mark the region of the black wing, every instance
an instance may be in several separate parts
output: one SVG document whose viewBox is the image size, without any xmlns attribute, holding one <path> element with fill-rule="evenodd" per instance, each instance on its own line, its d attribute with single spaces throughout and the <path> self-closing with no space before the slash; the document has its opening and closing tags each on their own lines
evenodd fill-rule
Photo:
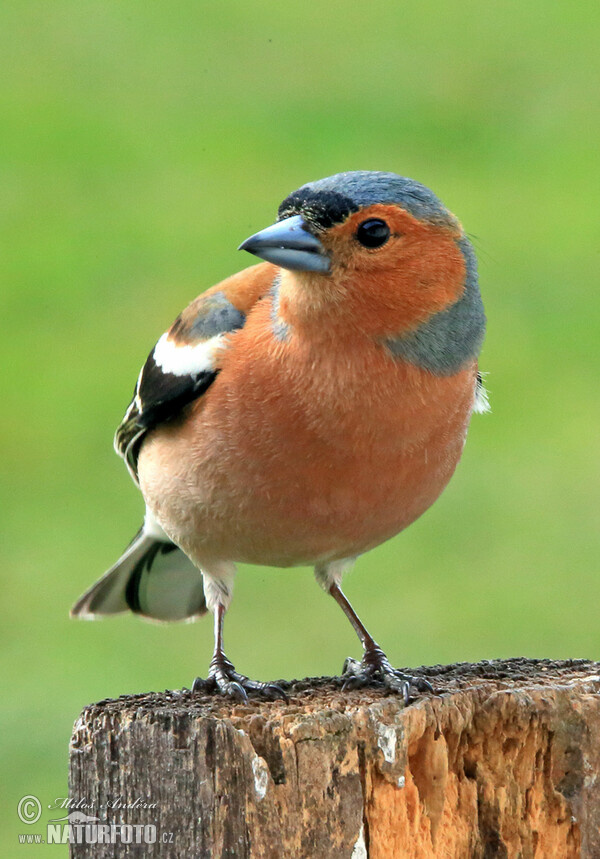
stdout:
<svg viewBox="0 0 600 859">
<path fill-rule="evenodd" d="M 115 449 L 124 459 L 133 478 L 137 483 L 137 463 L 141 446 L 146 435 L 152 428 L 177 416 L 183 408 L 203 394 L 217 377 L 219 371 L 215 354 L 221 345 L 225 335 L 242 327 L 246 316 L 230 302 L 223 290 L 207 292 L 198 298 L 181 314 L 167 333 L 162 336 L 150 354 L 140 373 L 133 398 L 115 435 Z"/>
<path fill-rule="evenodd" d="M 114 442 L 116 451 L 123 457 L 133 477 L 137 480 L 137 462 L 141 445 L 147 432 L 159 424 L 175 417 L 186 406 L 205 392 L 217 376 L 219 370 L 205 371 L 194 374 L 179 376 L 162 370 L 157 366 L 151 353 L 143 368 L 130 405 L 116 432 Z"/>
</svg>

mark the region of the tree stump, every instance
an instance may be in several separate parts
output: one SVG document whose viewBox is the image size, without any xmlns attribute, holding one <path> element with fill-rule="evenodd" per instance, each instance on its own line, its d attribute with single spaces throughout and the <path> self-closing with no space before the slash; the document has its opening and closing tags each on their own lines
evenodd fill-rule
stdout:
<svg viewBox="0 0 600 859">
<path fill-rule="evenodd" d="M 85 707 L 75 725 L 71 745 L 70 810 L 98 818 L 88 836 L 101 843 L 96 824 L 130 824 L 111 836 L 114 843 L 71 844 L 73 857 L 309 857 L 350 859 L 404 857 L 600 857 L 600 664 L 587 661 L 513 660 L 419 668 L 436 689 L 405 707 L 400 699 L 382 688 L 342 691 L 338 677 L 282 682 L 290 702 L 254 700 L 247 705 L 188 691 L 126 696 Z"/>
</svg>

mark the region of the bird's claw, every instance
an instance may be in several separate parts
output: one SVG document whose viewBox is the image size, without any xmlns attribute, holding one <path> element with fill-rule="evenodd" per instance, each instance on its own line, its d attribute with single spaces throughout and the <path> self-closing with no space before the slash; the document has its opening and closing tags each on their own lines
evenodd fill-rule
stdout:
<svg viewBox="0 0 600 859">
<path fill-rule="evenodd" d="M 420 693 L 428 692 L 433 693 L 433 687 L 425 678 L 410 675 L 392 667 L 384 654 L 379 651 L 375 653 L 366 653 L 361 662 L 348 656 L 344 663 L 342 677 L 342 690 L 350 690 L 360 688 L 379 682 L 394 691 L 402 694 L 405 704 L 409 704 L 413 692 Z"/>
<path fill-rule="evenodd" d="M 255 692 L 270 700 L 281 699 L 288 703 L 288 698 L 284 690 L 278 684 L 254 681 L 244 675 L 238 673 L 231 662 L 225 657 L 216 656 L 211 662 L 207 679 L 196 678 L 192 686 L 192 692 L 217 693 L 229 696 L 242 703 L 248 703 L 248 692 Z"/>
</svg>

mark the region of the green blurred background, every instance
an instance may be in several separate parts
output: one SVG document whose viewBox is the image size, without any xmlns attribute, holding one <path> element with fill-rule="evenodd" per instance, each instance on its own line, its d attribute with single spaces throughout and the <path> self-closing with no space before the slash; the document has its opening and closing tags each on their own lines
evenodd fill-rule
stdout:
<svg viewBox="0 0 600 859">
<path fill-rule="evenodd" d="M 112 446 L 112 435 L 129 399 L 141 362 L 165 327 L 198 292 L 252 261 L 235 250 L 247 235 L 271 223 L 280 200 L 298 185 L 345 169 L 384 169 L 414 177 L 435 189 L 475 238 L 490 329 L 482 357 L 494 413 L 474 419 L 461 467 L 440 502 L 406 533 L 361 559 L 346 591 L 393 661 L 401 665 L 513 656 L 600 657 L 598 557 L 600 553 L 598 214 L 599 68 L 597 3 L 497 2 L 348 3 L 138 2 L 131 0 L 9 0 L 0 6 L 1 86 L 2 349 L 2 664 L 2 856 L 23 856 L 16 832 L 43 831 L 42 823 L 28 828 L 17 820 L 17 800 L 34 793 L 46 804 L 66 793 L 67 749 L 72 724 L 83 705 L 106 696 L 185 686 L 208 666 L 212 624 L 153 626 L 128 616 L 90 625 L 68 620 L 72 601 L 114 561 L 139 524 L 142 504 Z M 226 630 L 227 652 L 240 669 L 262 679 L 338 672 L 347 654 L 359 655 L 358 643 L 338 608 L 316 587 L 310 572 L 242 568 Z"/>
</svg>

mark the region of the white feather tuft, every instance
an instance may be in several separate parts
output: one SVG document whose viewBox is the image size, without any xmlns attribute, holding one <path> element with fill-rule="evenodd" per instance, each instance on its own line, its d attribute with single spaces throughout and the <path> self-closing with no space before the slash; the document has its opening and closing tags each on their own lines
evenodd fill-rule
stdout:
<svg viewBox="0 0 600 859">
<path fill-rule="evenodd" d="M 481 380 L 478 380 L 478 384 L 477 384 L 473 409 L 473 412 L 477 414 L 482 414 L 491 412 L 488 393 Z"/>
<path fill-rule="evenodd" d="M 166 534 L 162 527 L 148 507 L 146 507 L 143 530 L 145 535 L 161 542 L 171 542 L 169 537 Z"/>
<path fill-rule="evenodd" d="M 219 605 L 223 606 L 226 612 L 231 602 L 236 568 L 234 564 L 230 562 L 213 563 L 208 571 L 203 563 L 202 568 L 202 573 L 206 603 L 209 610 L 214 613 Z"/>
</svg>

